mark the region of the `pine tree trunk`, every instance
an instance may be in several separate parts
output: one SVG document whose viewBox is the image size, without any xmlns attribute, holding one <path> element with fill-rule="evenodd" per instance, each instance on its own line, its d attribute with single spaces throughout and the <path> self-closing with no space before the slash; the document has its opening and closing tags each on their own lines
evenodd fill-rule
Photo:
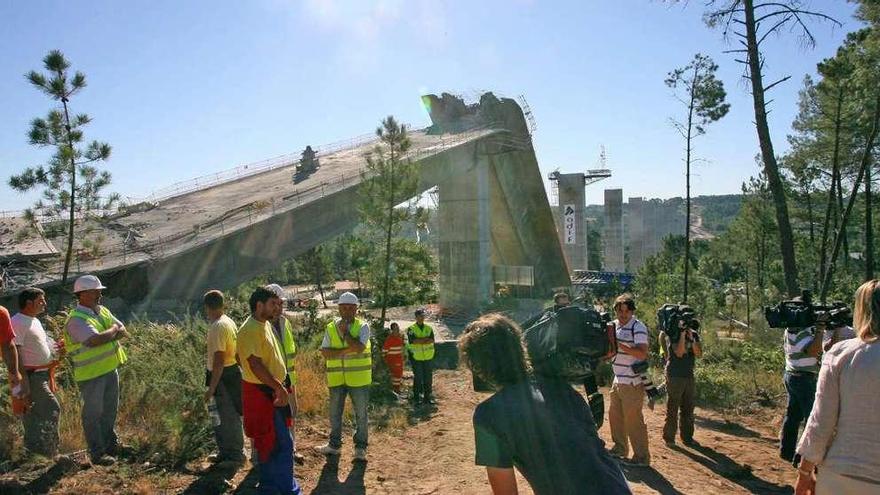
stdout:
<svg viewBox="0 0 880 495">
<path fill-rule="evenodd" d="M 830 185 L 823 224 L 822 236 L 820 249 L 819 278 L 820 283 L 827 269 L 827 256 L 829 236 L 832 220 L 836 225 L 835 203 L 837 179 L 839 172 L 839 156 L 842 120 L 841 117 L 844 95 L 843 88 L 839 87 L 836 103 L 834 126 L 834 143 L 831 164 L 832 168 Z"/>
<path fill-rule="evenodd" d="M 814 226 L 815 222 L 809 180 L 804 183 L 805 189 L 805 200 L 807 208 L 809 228 L 810 246 L 811 251 L 815 253 L 815 230 Z M 811 276 L 810 285 L 814 292 L 816 289 L 816 279 L 817 279 L 814 272 Z"/>
<path fill-rule="evenodd" d="M 848 239 L 847 228 L 848 218 L 843 216 L 844 208 L 842 181 L 842 174 L 838 172 L 837 179 L 838 211 L 841 216 L 839 230 L 842 236 L 843 242 L 842 261 L 845 268 L 849 265 L 849 254 L 850 252 Z M 854 193 L 858 192 L 856 187 L 853 192 Z"/>
<path fill-rule="evenodd" d="M 872 210 L 872 167 L 870 162 L 866 168 L 865 189 L 865 252 L 864 256 L 865 264 L 865 281 L 872 280 L 874 276 L 873 219 Z"/>
<path fill-rule="evenodd" d="M 75 222 L 76 182 L 76 178 L 77 174 L 72 140 L 68 106 L 66 96 L 62 100 L 65 118 L 65 125 L 67 142 L 70 152 L 70 164 L 71 182 L 68 226 L 67 245 L 61 283 L 62 287 L 66 285 L 67 280 L 72 259 Z"/>
<path fill-rule="evenodd" d="M 746 323 L 749 330 L 751 329 L 751 307 L 749 281 L 749 273 L 748 266 L 746 263 L 745 270 L 745 285 L 746 307 Z"/>
<path fill-rule="evenodd" d="M 853 208 L 857 194 L 864 176 L 872 160 L 872 155 L 874 146 L 880 125 L 880 89 L 878 89 L 876 94 L 874 111 L 871 130 L 867 139 L 863 150 L 858 173 L 853 186 L 853 190 L 850 196 L 846 209 L 843 213 L 841 221 L 841 228 L 836 236 L 830 262 L 827 271 L 824 275 L 820 300 L 824 302 L 826 299 L 834 272 L 835 265 L 834 261 L 837 256 L 843 240 L 846 222 Z"/>
<path fill-rule="evenodd" d="M 786 289 L 790 295 L 795 296 L 799 291 L 798 278 L 793 237 L 784 187 L 775 155 L 768 125 L 760 56 L 758 44 L 753 0 L 744 0 L 743 7 L 745 18 L 749 72 L 751 83 L 756 126 L 765 172 L 774 201 Z"/>
<path fill-rule="evenodd" d="M 384 325 L 388 303 L 388 297 L 390 281 L 391 247 L 391 241 L 393 226 L 393 209 L 395 204 L 394 197 L 394 188 L 395 184 L 394 169 L 395 154 L 394 151 L 394 142 L 390 143 L 390 178 L 389 183 L 390 193 L 388 215 L 388 224 L 386 234 L 386 243 L 385 270 L 383 288 L 383 297 L 381 309 L 380 322 Z"/>
<path fill-rule="evenodd" d="M 686 144 L 686 214 L 685 235 L 684 260 L 683 303 L 687 304 L 688 298 L 690 258 L 690 236 L 691 214 L 690 174 L 692 146 L 691 145 L 692 137 L 693 117 L 695 102 L 695 97 L 698 72 L 697 64 L 695 64 L 694 73 L 691 86 L 689 89 L 690 95 L 690 100 L 688 110 L 688 114 Z"/>
</svg>

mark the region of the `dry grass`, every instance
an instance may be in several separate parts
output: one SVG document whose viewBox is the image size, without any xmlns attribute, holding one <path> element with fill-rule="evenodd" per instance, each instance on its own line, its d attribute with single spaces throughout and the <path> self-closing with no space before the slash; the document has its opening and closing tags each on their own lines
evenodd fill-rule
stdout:
<svg viewBox="0 0 880 495">
<path fill-rule="evenodd" d="M 327 415 L 329 391 L 327 386 L 324 361 L 319 351 L 315 350 L 305 350 L 298 353 L 296 362 L 297 378 L 297 384 L 298 414 L 307 416 L 320 415 Z"/>
</svg>

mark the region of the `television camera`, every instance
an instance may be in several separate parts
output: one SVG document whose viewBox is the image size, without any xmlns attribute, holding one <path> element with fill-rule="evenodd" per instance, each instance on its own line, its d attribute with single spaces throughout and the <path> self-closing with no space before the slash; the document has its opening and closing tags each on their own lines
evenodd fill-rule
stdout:
<svg viewBox="0 0 880 495">
<path fill-rule="evenodd" d="M 694 331 L 699 331 L 700 327 L 700 323 L 693 308 L 685 304 L 665 304 L 657 310 L 657 318 L 659 329 L 665 332 L 671 342 L 677 342 L 680 337 L 680 333 L 682 329 L 689 328 Z"/>
<path fill-rule="evenodd" d="M 813 326 L 819 323 L 823 323 L 829 328 L 836 328 L 842 326 L 852 326 L 852 311 L 842 302 L 837 301 L 830 304 L 813 304 L 811 291 L 805 289 L 800 296 L 790 300 L 781 301 L 774 306 L 768 306 L 764 308 L 765 319 L 771 328 L 801 328 Z"/>
</svg>

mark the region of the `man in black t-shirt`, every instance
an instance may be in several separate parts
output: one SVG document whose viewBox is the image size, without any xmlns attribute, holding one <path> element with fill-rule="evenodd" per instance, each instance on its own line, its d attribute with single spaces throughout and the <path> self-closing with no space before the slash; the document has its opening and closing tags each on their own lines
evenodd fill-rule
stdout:
<svg viewBox="0 0 880 495">
<path fill-rule="evenodd" d="M 534 380 L 530 375 L 525 356 L 520 329 L 514 322 L 499 314 L 489 314 L 469 324 L 460 342 L 463 358 L 475 376 L 500 388 L 495 394 L 478 405 L 474 414 L 476 464 L 486 466 L 489 483 L 494 493 L 515 493 L 517 489 L 514 467 L 524 476 L 536 495 L 555 494 L 631 494 L 622 472 L 616 462 L 606 451 L 597 431 L 590 409 L 581 395 L 565 382 L 544 379 Z"/>
<path fill-rule="evenodd" d="M 690 446 L 696 445 L 693 438 L 694 430 L 695 384 L 694 373 L 695 359 L 701 357 L 702 352 L 699 335 L 696 331 L 679 322 L 680 330 L 678 339 L 674 342 L 670 342 L 670 338 L 665 332 L 660 334 L 661 345 L 667 358 L 665 367 L 667 394 L 667 408 L 665 421 L 663 429 L 663 438 L 667 445 L 674 445 L 677 428 L 684 444 Z"/>
</svg>

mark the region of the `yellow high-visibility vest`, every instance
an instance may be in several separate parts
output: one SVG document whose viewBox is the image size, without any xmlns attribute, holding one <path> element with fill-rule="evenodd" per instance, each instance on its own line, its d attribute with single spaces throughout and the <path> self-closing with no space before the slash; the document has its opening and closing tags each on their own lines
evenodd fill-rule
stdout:
<svg viewBox="0 0 880 495">
<path fill-rule="evenodd" d="M 408 343 L 408 349 L 412 354 L 413 359 L 417 361 L 425 361 L 433 359 L 435 353 L 433 341 L 432 343 L 422 344 L 416 344 Z M 425 323 L 421 329 L 417 324 L 414 324 L 408 328 L 408 334 L 416 338 L 425 338 L 433 335 L 433 328 L 426 324 Z"/>
<path fill-rule="evenodd" d="M 76 309 L 71 312 L 65 324 L 63 336 L 67 354 L 72 363 L 75 381 L 79 382 L 89 380 L 111 372 L 127 361 L 127 356 L 121 345 L 116 340 L 93 347 L 89 347 L 72 339 L 67 330 L 67 323 L 73 318 L 81 319 L 92 326 L 99 332 L 105 331 L 114 325 L 114 317 L 106 307 L 101 306 L 97 317 Z"/>
<path fill-rule="evenodd" d="M 368 340 L 362 353 L 344 355 L 340 358 L 326 359 L 327 382 L 329 387 L 344 385 L 351 387 L 369 386 L 372 382 L 371 342 Z M 346 343 L 340 338 L 335 319 L 327 324 L 325 331 L 330 343 L 330 349 L 343 349 L 347 347 Z M 348 332 L 353 338 L 358 339 L 363 325 L 362 320 L 355 318 Z"/>
</svg>

